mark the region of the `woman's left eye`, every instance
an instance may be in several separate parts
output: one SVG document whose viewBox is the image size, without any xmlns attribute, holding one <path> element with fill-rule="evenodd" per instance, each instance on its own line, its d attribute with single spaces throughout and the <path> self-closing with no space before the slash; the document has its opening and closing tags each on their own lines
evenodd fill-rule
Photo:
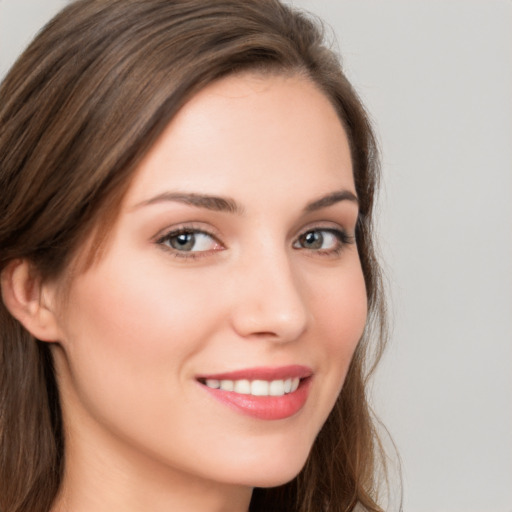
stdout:
<svg viewBox="0 0 512 512">
<path fill-rule="evenodd" d="M 294 243 L 293 247 L 297 249 L 307 249 L 313 251 L 318 251 L 322 253 L 338 253 L 347 244 L 353 243 L 353 238 L 343 231 L 338 229 L 316 228 L 302 233 Z"/>
<path fill-rule="evenodd" d="M 211 235 L 203 231 L 188 229 L 181 229 L 166 234 L 156 241 L 161 244 L 171 249 L 177 253 L 184 253 L 183 256 L 187 253 L 204 252 L 219 250 L 223 248 L 221 244 Z"/>
</svg>

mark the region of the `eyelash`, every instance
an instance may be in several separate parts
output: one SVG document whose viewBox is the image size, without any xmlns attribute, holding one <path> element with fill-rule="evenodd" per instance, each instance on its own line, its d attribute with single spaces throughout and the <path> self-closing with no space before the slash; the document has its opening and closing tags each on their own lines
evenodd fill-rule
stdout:
<svg viewBox="0 0 512 512">
<path fill-rule="evenodd" d="M 155 242 L 171 253 L 174 257 L 179 258 L 195 259 L 207 256 L 213 252 L 224 250 L 224 246 L 215 235 L 204 230 L 192 227 L 181 227 L 170 231 L 159 237 Z M 339 255 L 347 245 L 355 244 L 355 237 L 350 235 L 341 229 L 323 227 L 322 226 L 307 229 L 300 234 L 294 242 L 292 247 L 297 250 L 303 249 L 320 256 L 334 257 Z M 214 244 L 219 247 L 208 250 L 185 251 L 174 248 L 170 245 L 170 241 L 182 235 L 204 236 L 210 238 Z M 333 236 L 336 240 L 336 247 L 325 249 L 320 248 L 316 249 L 312 249 L 298 245 L 302 240 L 303 242 L 308 235 L 324 233 L 322 240 L 325 238 L 325 233 Z"/>
<path fill-rule="evenodd" d="M 341 229 L 323 227 L 322 226 L 311 228 L 306 230 L 300 234 L 293 246 L 296 249 L 302 249 L 309 250 L 305 247 L 296 247 L 297 242 L 311 234 L 316 234 L 323 233 L 322 237 L 325 238 L 325 233 L 333 236 L 336 240 L 336 247 L 327 249 L 310 249 L 315 255 L 326 256 L 338 256 L 346 246 L 355 243 L 355 237 L 351 236 L 345 231 Z"/>
</svg>

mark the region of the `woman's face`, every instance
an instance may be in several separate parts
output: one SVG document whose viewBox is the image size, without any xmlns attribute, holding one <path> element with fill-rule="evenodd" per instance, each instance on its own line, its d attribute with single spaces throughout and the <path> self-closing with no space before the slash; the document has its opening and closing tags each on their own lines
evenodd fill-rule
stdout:
<svg viewBox="0 0 512 512">
<path fill-rule="evenodd" d="M 347 136 L 331 104 L 314 85 L 302 77 L 241 75 L 228 77 L 202 90 L 181 110 L 139 167 L 101 258 L 71 281 L 66 303 L 56 307 L 60 341 L 54 352 L 68 438 L 68 466 L 77 458 L 96 457 L 131 474 L 143 465 L 168 479 L 192 479 L 246 487 L 279 485 L 293 478 L 303 466 L 312 445 L 340 392 L 350 361 L 365 324 L 367 300 L 354 233 L 358 212 Z"/>
</svg>

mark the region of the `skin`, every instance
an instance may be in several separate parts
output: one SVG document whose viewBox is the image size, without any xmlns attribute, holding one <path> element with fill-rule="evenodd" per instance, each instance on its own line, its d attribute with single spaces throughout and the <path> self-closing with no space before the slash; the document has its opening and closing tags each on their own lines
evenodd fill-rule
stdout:
<svg viewBox="0 0 512 512">
<path fill-rule="evenodd" d="M 66 431 L 66 465 L 63 487 L 54 510 L 93 511 L 247 511 L 253 486 L 276 486 L 292 479 L 301 470 L 315 438 L 335 402 L 367 317 L 365 286 L 356 245 L 352 243 L 358 212 L 357 201 L 346 199 L 305 211 L 307 205 L 339 191 L 355 193 L 349 148 L 345 132 L 329 100 L 308 80 L 299 76 L 262 76 L 246 74 L 228 77 L 202 90 L 181 110 L 143 161 L 124 201 L 102 257 L 88 269 L 70 280 L 46 285 L 44 294 L 55 318 L 54 354 Z M 304 364 L 313 370 L 309 396 L 302 410 L 289 418 L 269 421 L 250 417 L 212 398 L 196 380 L 196 376 L 260 366 L 274 366 Z M 240 211 L 217 211 L 161 196 L 168 193 L 205 194 L 230 198 Z M 184 228 L 203 231 L 190 252 L 173 249 L 166 233 Z M 301 236 L 308 231 L 325 236 L 320 248 L 308 246 Z M 341 230 L 349 238 L 345 243 L 327 230 Z M 58 300 L 63 286 L 67 292 L 66 302 Z"/>
</svg>

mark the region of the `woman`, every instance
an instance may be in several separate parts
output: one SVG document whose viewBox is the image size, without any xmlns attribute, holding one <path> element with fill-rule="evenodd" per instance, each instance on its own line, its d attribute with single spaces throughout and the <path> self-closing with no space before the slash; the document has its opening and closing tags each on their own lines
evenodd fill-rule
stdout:
<svg viewBox="0 0 512 512">
<path fill-rule="evenodd" d="M 379 274 L 372 244 L 372 210 L 377 177 L 375 142 L 365 112 L 333 54 L 323 45 L 321 30 L 307 17 L 274 0 L 223 1 L 115 0 L 79 0 L 63 10 L 40 34 L 11 70 L 0 89 L 1 279 L 0 511 L 5 512 L 114 510 L 305 511 L 380 510 L 376 495 L 377 442 L 365 395 L 365 381 L 383 345 L 383 306 Z"/>
</svg>

